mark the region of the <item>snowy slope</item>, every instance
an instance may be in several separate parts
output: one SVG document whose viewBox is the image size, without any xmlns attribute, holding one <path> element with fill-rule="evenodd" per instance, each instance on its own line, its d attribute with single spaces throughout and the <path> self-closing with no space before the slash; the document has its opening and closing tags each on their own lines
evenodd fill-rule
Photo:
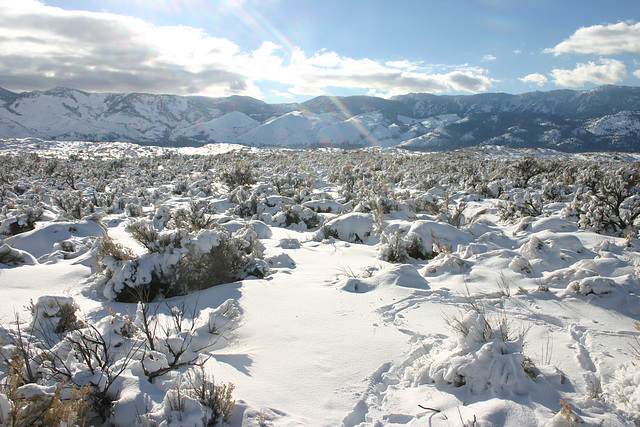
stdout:
<svg viewBox="0 0 640 427">
<path fill-rule="evenodd" d="M 5 90 L 0 91 L 0 137 L 11 138 L 37 137 L 45 139 L 103 141 L 117 141 L 181 146 L 220 142 L 229 142 L 255 146 L 307 147 L 314 146 L 402 146 L 413 149 L 438 150 L 485 144 L 500 144 L 517 147 L 546 147 L 572 151 L 640 151 L 636 130 L 640 108 L 640 88 L 605 86 L 583 92 L 567 91 L 536 92 L 518 95 L 484 94 L 465 96 L 438 96 L 430 94 L 412 94 L 386 99 L 362 96 L 340 97 L 318 97 L 300 104 L 271 105 L 249 97 L 210 98 L 144 94 L 90 93 L 64 88 L 16 94 Z"/>
<path fill-rule="evenodd" d="M 596 135 L 603 136 L 612 135 L 638 138 L 640 135 L 640 112 L 624 111 L 613 115 L 610 115 L 595 119 L 588 124 L 587 130 Z"/>
<path fill-rule="evenodd" d="M 255 120 L 240 112 L 236 111 L 232 111 L 221 117 L 205 122 L 186 127 L 178 131 L 174 132 L 175 137 L 187 139 L 198 139 L 209 142 L 224 142 L 237 141 L 241 135 L 245 134 L 254 128 L 260 125 L 259 121 Z"/>
</svg>

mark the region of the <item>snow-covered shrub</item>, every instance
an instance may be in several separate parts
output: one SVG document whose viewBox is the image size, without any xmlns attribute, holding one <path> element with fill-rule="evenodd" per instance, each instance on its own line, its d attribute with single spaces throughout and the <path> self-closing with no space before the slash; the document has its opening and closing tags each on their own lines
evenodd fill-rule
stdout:
<svg viewBox="0 0 640 427">
<path fill-rule="evenodd" d="M 221 179 L 230 191 L 240 186 L 251 185 L 255 183 L 255 178 L 251 166 L 247 163 L 242 163 L 238 162 L 231 167 L 227 168 L 222 172 Z"/>
<path fill-rule="evenodd" d="M 337 237 L 338 239 L 354 243 L 363 243 L 373 234 L 375 223 L 373 217 L 369 214 L 354 212 L 333 219 L 323 225 L 323 227 L 314 234 L 314 239 L 318 241 L 331 237 Z"/>
<path fill-rule="evenodd" d="M 26 364 L 19 352 L 15 352 L 7 362 L 5 377 L 0 385 L 0 424 L 4 426 L 33 426 L 37 425 L 54 426 L 61 426 L 84 425 L 86 421 L 87 398 L 90 390 L 89 386 L 79 387 L 74 385 L 60 384 L 53 386 L 42 386 L 31 383 L 25 383 L 23 372 Z"/>
<path fill-rule="evenodd" d="M 609 172 L 597 169 L 587 169 L 581 180 L 587 190 L 582 194 L 576 196 L 572 204 L 572 209 L 579 217 L 579 225 L 583 228 L 590 228 L 597 232 L 612 232 L 620 234 L 630 229 L 637 229 L 640 216 L 640 172 L 637 164 L 633 164 L 631 168 L 619 168 Z"/>
<path fill-rule="evenodd" d="M 435 383 L 442 386 L 467 387 L 471 393 L 478 394 L 487 392 L 500 395 L 527 394 L 531 384 L 531 378 L 522 365 L 527 365 L 523 354 L 524 336 L 523 332 L 512 337 L 506 320 L 491 321 L 483 309 L 471 308 L 460 316 L 446 319 L 455 335 L 447 341 L 445 346 L 418 370 L 418 383 Z"/>
<path fill-rule="evenodd" d="M 12 212 L 12 214 L 1 221 L 0 222 L 0 234 L 12 236 L 21 233 L 33 230 L 35 228 L 35 224 L 42 216 L 44 212 L 42 207 L 31 208 L 33 207 L 26 207 L 28 208 L 18 210 L 17 212 Z"/>
<path fill-rule="evenodd" d="M 427 220 L 415 220 L 406 231 L 401 229 L 391 232 L 385 229 L 381 235 L 381 242 L 378 257 L 389 262 L 404 262 L 408 259 L 421 260 L 432 259 L 441 252 L 450 252 L 456 250 L 459 245 L 465 245 L 471 243 L 471 237 L 468 233 L 448 224 Z"/>
<path fill-rule="evenodd" d="M 360 204 L 354 208 L 354 211 L 359 212 L 374 212 L 380 214 L 388 214 L 393 211 L 397 211 L 399 209 L 397 201 L 385 196 L 379 196 L 371 199 Z"/>
<path fill-rule="evenodd" d="M 79 220 L 95 212 L 95 207 L 88 201 L 84 198 L 80 192 L 72 192 L 66 191 L 52 196 L 52 200 L 57 208 L 59 209 L 63 218 L 71 220 Z"/>
<path fill-rule="evenodd" d="M 245 227 L 232 233 L 220 227 L 188 233 L 178 230 L 158 232 L 149 225 L 137 225 L 134 236 L 143 236 L 141 240 L 149 250 L 149 253 L 136 257 L 130 256 L 124 249 L 111 244 L 105 239 L 107 250 L 98 251 L 107 254 L 99 260 L 105 279 L 104 295 L 108 298 L 125 302 L 133 302 L 140 301 L 142 295 L 151 300 L 159 295 L 167 297 L 186 293 L 253 276 L 263 277 L 268 272 L 268 265 L 262 259 L 262 253 L 255 231 Z"/>
<path fill-rule="evenodd" d="M 144 246 L 150 253 L 161 253 L 174 248 L 180 248 L 182 244 L 182 239 L 186 236 L 187 231 L 182 229 L 159 231 L 150 223 L 145 221 L 139 221 L 129 225 L 126 229 L 134 239 Z"/>
<path fill-rule="evenodd" d="M 544 164 L 535 159 L 533 156 L 526 156 L 512 164 L 510 170 L 513 181 L 513 185 L 518 188 L 527 188 L 531 179 L 534 177 L 543 173 L 547 170 Z"/>
<path fill-rule="evenodd" d="M 30 328 L 33 331 L 45 332 L 50 331 L 59 334 L 75 330 L 83 326 L 81 321 L 77 318 L 76 313 L 79 308 L 71 297 L 51 296 L 40 296 L 38 300 L 29 307 L 32 317 Z"/>
<path fill-rule="evenodd" d="M 10 247 L 8 244 L 2 244 L 0 247 L 0 264 L 11 265 L 16 265 L 24 263 L 25 261 L 23 254 L 19 251 Z"/>
<path fill-rule="evenodd" d="M 133 252 L 128 248 L 121 244 L 113 241 L 107 234 L 104 234 L 96 240 L 94 258 L 95 262 L 94 266 L 97 271 L 105 273 L 109 278 L 107 267 L 105 263 L 109 263 L 129 260 L 133 258 L 134 256 Z"/>
<path fill-rule="evenodd" d="M 334 213 L 339 214 L 344 213 L 347 209 L 344 205 L 333 200 L 329 199 L 321 199 L 319 200 L 311 200 L 303 203 L 302 206 L 310 209 L 318 213 Z"/>
<path fill-rule="evenodd" d="M 0 328 L 3 334 L 0 343 L 0 420 L 4 424 L 11 421 L 12 425 L 41 425 L 42 420 L 50 420 L 43 425 L 70 425 L 83 424 L 83 420 L 97 422 L 96 417 L 122 425 L 133 425 L 136 414 L 135 401 L 128 400 L 131 389 L 138 395 L 145 384 L 178 369 L 203 365 L 207 358 L 204 353 L 224 347 L 229 338 L 228 333 L 238 326 L 240 313 L 233 300 L 228 300 L 218 307 L 200 310 L 185 303 L 166 303 L 164 311 L 159 304 L 139 303 L 135 313 L 123 316 L 106 307 L 111 315 L 92 320 L 82 319 L 75 322 L 74 328 L 59 328 L 66 314 L 61 314 L 64 306 L 75 307 L 75 302 L 69 297 L 42 297 L 32 306 L 34 317 L 29 327 L 21 327 L 19 319 L 14 328 Z M 232 385 L 216 384 L 207 375 L 189 375 L 187 395 L 192 397 L 195 412 L 202 414 L 193 422 L 200 422 L 205 415 L 213 423 L 227 419 L 233 407 Z M 179 378 L 170 377 L 156 386 L 165 394 L 171 387 L 180 387 Z"/>
<path fill-rule="evenodd" d="M 596 295 L 606 295 L 621 291 L 620 286 L 616 284 L 613 280 L 607 278 L 596 276 L 591 277 L 587 277 L 580 280 L 575 280 L 568 285 L 566 291 L 569 294 L 576 294 L 584 296 L 593 294 Z"/>
<path fill-rule="evenodd" d="M 381 243 L 378 253 L 378 258 L 391 263 L 402 263 L 407 261 L 409 257 L 406 241 L 404 239 L 403 230 L 399 229 L 392 233 L 385 231 L 382 232 L 380 237 Z"/>
<path fill-rule="evenodd" d="M 556 202 L 560 202 L 564 199 L 567 188 L 561 183 L 547 183 L 543 185 L 542 192 L 542 198 L 547 201 Z"/>
<path fill-rule="evenodd" d="M 203 420 L 204 424 L 208 426 L 213 426 L 223 421 L 228 421 L 235 405 L 235 400 L 232 399 L 232 393 L 235 386 L 231 383 L 227 384 L 223 383 L 219 384 L 215 383 L 213 377 L 205 373 L 204 369 L 195 372 L 191 371 L 188 379 L 190 387 L 188 392 L 190 396 L 198 400 L 202 405 L 210 410 L 210 415 Z"/>
<path fill-rule="evenodd" d="M 136 421 L 140 425 L 179 425 L 200 425 L 208 427 L 222 426 L 230 417 L 235 406 L 235 400 L 231 397 L 234 387 L 232 383 L 227 384 L 223 383 L 216 384 L 211 376 L 207 375 L 203 369 L 192 369 L 186 373 L 186 379 L 182 381 L 173 388 L 169 390 L 160 404 L 143 414 L 138 415 Z"/>
<path fill-rule="evenodd" d="M 316 228 L 322 224 L 323 220 L 315 211 L 307 207 L 304 207 L 300 205 L 285 205 L 282 210 L 272 217 L 272 224 L 287 227 L 292 225 L 303 224 L 308 229 L 312 229 Z"/>
<path fill-rule="evenodd" d="M 313 188 L 313 178 L 307 173 L 285 173 L 287 174 L 273 176 L 270 180 L 270 182 L 276 190 L 278 194 L 287 197 L 298 198 L 297 202 L 301 203 L 305 197 L 309 192 L 308 190 Z"/>
<path fill-rule="evenodd" d="M 514 191 L 509 195 L 509 199 L 503 202 L 498 205 L 498 214 L 501 220 L 506 221 L 514 221 L 517 219 L 525 217 L 537 217 L 542 214 L 544 205 L 542 200 L 542 196 L 538 193 L 527 191 Z"/>
<path fill-rule="evenodd" d="M 139 203 L 135 203 L 131 202 L 133 203 L 128 203 L 125 207 L 125 214 L 129 217 L 140 217 L 142 214 L 142 208 Z"/>
<path fill-rule="evenodd" d="M 409 230 L 406 235 L 406 240 L 417 247 L 418 253 L 424 256 L 424 259 L 431 257 L 440 252 L 445 251 L 455 251 L 459 245 L 466 245 L 471 243 L 471 235 L 467 232 L 459 229 L 452 225 L 426 220 L 418 220 L 413 222 Z"/>
<path fill-rule="evenodd" d="M 202 202 L 191 201 L 188 208 L 180 208 L 171 213 L 171 219 L 165 226 L 169 228 L 182 229 L 189 231 L 197 231 L 203 229 L 211 229 L 215 224 L 215 220 L 213 217 L 215 210 L 212 205 Z"/>
<path fill-rule="evenodd" d="M 433 214 L 440 215 L 445 222 L 458 228 L 463 224 L 465 219 L 464 213 L 468 205 L 464 202 L 455 202 L 452 198 L 448 191 L 445 191 L 440 199 L 437 199 L 436 204 L 437 208 Z"/>
</svg>

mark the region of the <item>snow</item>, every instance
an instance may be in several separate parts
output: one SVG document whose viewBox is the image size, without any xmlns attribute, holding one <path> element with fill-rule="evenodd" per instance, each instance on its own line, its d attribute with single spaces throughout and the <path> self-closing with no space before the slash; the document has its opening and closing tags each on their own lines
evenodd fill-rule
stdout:
<svg viewBox="0 0 640 427">
<path fill-rule="evenodd" d="M 365 162 L 347 170 L 357 176 L 351 193 L 363 203 L 348 202 L 344 184 L 304 164 L 308 157 L 325 155 L 337 176 L 345 162 L 346 152 L 265 151 L 229 145 L 180 150 L 115 143 L 94 144 L 79 142 L 63 144 L 31 140 L 4 141 L 2 150 L 29 149 L 46 156 L 63 158 L 76 153 L 92 158 L 206 156 L 208 168 L 175 169 L 176 178 L 189 177 L 184 195 L 166 192 L 163 200 L 140 195 L 143 217 L 130 217 L 120 209 L 104 210 L 90 218 L 71 220 L 52 211 L 36 222 L 35 229 L 4 238 L 3 242 L 25 258 L 24 264 L 0 264 L 0 318 L 5 328 L 15 328 L 15 316 L 33 325 L 26 307 L 32 299 L 40 323 L 58 322 L 60 305 L 78 305 L 78 313 L 125 351 L 145 338 L 126 338 L 127 327 L 140 332 L 144 324 L 143 304 L 115 302 L 119 285 L 150 283 L 154 271 L 174 265 L 185 252 L 196 258 L 218 244 L 224 232 L 257 244 L 270 271 L 265 277 L 251 276 L 158 303 L 157 347 L 130 364 L 111 387 L 116 401 L 110 421 L 116 425 L 197 425 L 208 412 L 193 396 L 185 396 L 181 411 L 173 407 L 179 388 L 187 389 L 189 367 L 173 370 L 149 382 L 144 371 L 160 371 L 170 364 L 171 354 L 186 349 L 180 360 L 204 360 L 204 370 L 218 382 L 233 383 L 235 406 L 226 426 L 398 426 L 498 425 L 513 426 L 564 425 L 581 420 L 587 425 L 631 426 L 640 408 L 640 374 L 636 323 L 640 318 L 640 240 L 613 233 L 603 234 L 579 227 L 575 217 L 566 214 L 565 202 L 547 203 L 543 215 L 510 221 L 498 219 L 498 200 L 473 193 L 449 175 L 427 189 L 410 183 L 407 177 L 392 179 L 390 170 L 376 170 L 396 203 L 390 213 L 364 207 L 382 191 Z M 192 230 L 173 251 L 148 253 L 138 245 L 131 260 L 103 260 L 114 265 L 111 276 L 101 281 L 96 272 L 96 240 L 105 233 L 121 243 L 134 247 L 127 226 L 145 220 L 162 234 L 176 232 L 165 228 L 171 211 L 196 199 L 216 207 L 217 229 Z M 247 159 L 258 168 L 278 155 L 304 167 L 315 179 L 307 193 L 299 191 L 290 197 L 273 194 L 272 177 L 265 175 L 246 191 L 261 204 L 254 215 L 243 218 L 233 212 L 242 191 L 230 194 L 213 184 L 209 195 L 201 191 L 218 159 Z M 444 203 L 469 203 L 459 228 L 447 222 L 445 211 L 409 210 L 404 194 L 413 192 L 419 200 L 441 201 L 445 192 L 453 196 Z M 411 161 L 432 165 L 436 156 L 383 151 L 360 151 L 348 160 L 384 158 L 407 172 Z M 484 146 L 455 156 L 512 164 L 532 152 Z M 400 263 L 380 258 L 392 243 L 383 234 L 422 248 L 427 259 L 408 258 Z M 322 222 L 311 228 L 275 220 L 285 206 L 319 213 Z M 105 387 L 105 381 L 73 361 L 73 380 Z M 591 157 L 534 150 L 537 159 L 585 160 Z M 29 384 L 21 389 L 25 395 L 52 395 L 51 384 Z M 188 308 L 181 330 L 170 325 L 182 306 Z M 0 417 L 6 417 L 11 404 L 0 391 Z M 0 331 L 0 349 L 10 348 L 4 328 Z M 53 349 L 61 359 L 72 351 L 61 346 Z M 3 216 L 17 208 L 5 204 Z M 507 183 L 504 191 L 519 192 Z"/>
</svg>

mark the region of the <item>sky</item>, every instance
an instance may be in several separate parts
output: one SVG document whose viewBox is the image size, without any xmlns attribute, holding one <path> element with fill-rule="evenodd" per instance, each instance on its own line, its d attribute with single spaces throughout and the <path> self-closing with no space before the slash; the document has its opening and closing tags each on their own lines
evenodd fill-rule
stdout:
<svg viewBox="0 0 640 427">
<path fill-rule="evenodd" d="M 518 93 L 564 89 L 582 90 L 605 84 L 640 86 L 640 3 L 636 0 L 310 0 L 0 0 L 0 87 L 17 92 L 49 89 L 60 85 L 92 92 L 137 92 L 213 96 L 247 95 L 271 103 L 301 102 L 319 95 L 368 95 L 386 97 L 414 92 L 441 94 L 470 94 L 488 92 Z"/>
</svg>

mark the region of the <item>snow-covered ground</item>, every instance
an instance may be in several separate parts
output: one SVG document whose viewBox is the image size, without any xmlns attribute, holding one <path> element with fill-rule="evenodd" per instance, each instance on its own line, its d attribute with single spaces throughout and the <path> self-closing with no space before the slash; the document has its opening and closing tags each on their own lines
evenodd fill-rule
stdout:
<svg viewBox="0 0 640 427">
<path fill-rule="evenodd" d="M 16 315 L 20 318 L 24 335 L 38 328 L 26 306 L 46 311 L 45 320 L 58 321 L 55 296 L 70 297 L 79 308 L 78 317 L 101 333 L 122 370 L 110 385 L 109 374 L 89 375 L 85 361 L 64 359 L 72 383 L 104 390 L 107 383 L 113 404 L 106 419 L 116 425 L 199 425 L 207 410 L 190 395 L 190 375 L 200 363 L 219 385 L 233 383 L 235 406 L 225 423 L 231 426 L 442 426 L 631 425 L 640 421 L 640 346 L 637 327 L 640 316 L 640 242 L 636 236 L 640 204 L 637 158 L 603 154 L 579 155 L 485 147 L 450 153 L 421 154 L 390 150 L 263 150 L 213 145 L 190 151 L 120 144 L 62 143 L 22 140 L 2 141 L 2 223 L 5 248 L 23 261 L 0 265 L 0 332 L 2 381 L 7 382 L 8 362 L 15 347 Z M 145 338 L 140 304 L 113 300 L 121 291 L 150 283 L 148 278 L 175 268 L 177 261 L 209 249 L 226 236 L 252 245 L 238 280 L 145 305 L 160 318 L 154 339 Z M 148 249 L 131 235 L 132 224 L 146 224 L 174 242 L 161 249 Z M 31 364 L 43 373 L 36 386 L 22 384 L 21 392 L 51 396 L 56 375 L 36 356 Z M 98 246 L 105 233 L 116 243 L 132 249 L 129 261 L 105 257 Z M 71 328 L 54 336 L 52 354 L 78 357 L 79 351 L 62 349 L 65 336 L 77 333 Z M 177 221 L 180 206 L 208 223 L 184 230 Z M 0 388 L 0 415 L 7 424 L 12 403 L 6 388 Z M 621 197 L 616 218 L 601 200 L 606 191 Z M 182 366 L 171 366 L 171 354 L 177 347 L 186 349 Z M 171 330 L 171 313 L 183 310 L 182 330 Z M 40 209 L 38 219 L 29 227 L 27 208 Z M 236 181 L 245 170 L 253 177 L 243 186 Z M 182 390 L 182 406 L 175 407 L 176 390 Z M 267 274 L 257 274 L 255 267 L 269 265 Z M 57 200 L 75 200 L 79 209 Z"/>
</svg>

